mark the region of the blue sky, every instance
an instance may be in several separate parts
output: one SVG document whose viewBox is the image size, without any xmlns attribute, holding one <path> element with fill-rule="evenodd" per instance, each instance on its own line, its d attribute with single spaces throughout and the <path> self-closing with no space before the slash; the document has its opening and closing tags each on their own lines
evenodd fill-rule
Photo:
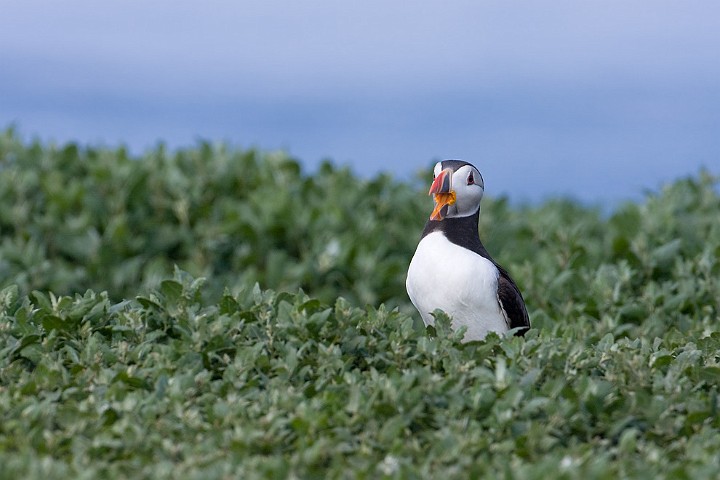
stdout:
<svg viewBox="0 0 720 480">
<path fill-rule="evenodd" d="M 138 154 L 162 140 L 172 147 L 193 145 L 198 138 L 290 152 L 311 171 L 323 158 L 348 165 L 364 176 L 385 170 L 400 178 L 410 178 L 439 158 L 461 158 L 475 163 L 483 173 L 488 196 L 507 195 L 516 202 L 562 195 L 613 205 L 678 177 L 696 173 L 703 166 L 720 174 L 720 2 L 711 1 L 475 1 L 411 2 L 383 1 L 109 1 L 37 1 L 4 3 L 0 31 L 0 127 L 14 123 L 25 137 L 61 142 L 70 140 L 111 146 L 125 144 Z"/>
</svg>

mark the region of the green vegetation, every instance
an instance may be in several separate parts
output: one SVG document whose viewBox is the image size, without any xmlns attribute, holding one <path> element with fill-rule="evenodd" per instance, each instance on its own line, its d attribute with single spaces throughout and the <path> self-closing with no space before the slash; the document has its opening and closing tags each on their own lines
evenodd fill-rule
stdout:
<svg viewBox="0 0 720 480">
<path fill-rule="evenodd" d="M 404 293 L 404 274 L 431 204 L 423 186 L 398 182 L 385 175 L 367 181 L 327 164 L 310 176 L 286 156 L 207 145 L 171 154 L 160 148 L 137 160 L 120 150 L 24 144 L 10 131 L 0 139 L 0 478 L 470 478 L 716 478 L 720 467 L 720 419 L 718 413 L 720 374 L 720 197 L 717 179 L 705 171 L 647 195 L 643 203 L 622 205 L 609 215 L 564 199 L 516 208 L 503 199 L 484 199 L 480 229 L 487 247 L 511 272 L 525 294 L 534 328 L 525 336 L 461 344 L 441 313 L 436 331 L 423 330 Z"/>
</svg>

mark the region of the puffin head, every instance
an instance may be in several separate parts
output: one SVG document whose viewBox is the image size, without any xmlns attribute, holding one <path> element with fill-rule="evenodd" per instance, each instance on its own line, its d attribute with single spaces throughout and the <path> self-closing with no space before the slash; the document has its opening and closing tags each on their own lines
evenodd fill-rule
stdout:
<svg viewBox="0 0 720 480">
<path fill-rule="evenodd" d="M 479 209 L 484 192 L 484 182 L 481 174 L 473 165 L 467 162 L 458 160 L 444 160 L 434 165 L 434 178 L 428 194 L 432 195 L 436 206 L 430 216 L 431 220 L 440 221 L 446 218 L 466 217 L 475 214 Z"/>
</svg>

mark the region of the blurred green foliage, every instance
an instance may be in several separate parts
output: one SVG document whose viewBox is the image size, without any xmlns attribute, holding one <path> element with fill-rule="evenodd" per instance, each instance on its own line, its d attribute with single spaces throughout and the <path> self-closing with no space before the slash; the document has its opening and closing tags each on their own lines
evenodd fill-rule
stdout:
<svg viewBox="0 0 720 480">
<path fill-rule="evenodd" d="M 383 174 L 371 180 L 360 180 L 347 169 L 337 169 L 327 162 L 313 176 L 302 173 L 299 163 L 283 154 L 233 150 L 208 144 L 170 154 L 162 146 L 141 158 L 131 158 L 124 149 L 113 150 L 77 147 L 74 143 L 56 148 L 35 143 L 27 147 L 9 130 L 0 137 L 0 274 L 0 284 L 18 284 L 23 292 L 39 289 L 65 294 L 91 289 L 108 291 L 112 299 L 131 298 L 172 274 L 174 264 L 195 275 L 208 277 L 208 294 L 217 299 L 225 287 L 235 289 L 258 282 L 265 288 L 303 290 L 327 302 L 340 295 L 356 303 L 396 302 L 404 296 L 404 276 L 410 253 L 422 228 L 424 199 L 412 188 Z"/>
<path fill-rule="evenodd" d="M 405 272 L 431 205 L 425 189 L 384 176 L 364 180 L 327 164 L 311 176 L 286 156 L 203 145 L 171 154 L 160 148 L 136 160 L 124 151 L 22 143 L 10 130 L 0 137 L 0 438 L 0 478 L 525 478 L 529 479 L 716 478 L 720 467 L 720 328 L 720 197 L 717 178 L 703 171 L 608 213 L 567 200 L 550 200 L 539 205 L 514 207 L 505 198 L 484 200 L 480 228 L 486 247 L 508 268 L 525 294 L 534 328 L 525 336 L 462 344 L 442 313 L 431 332 L 421 329 L 404 292 Z"/>
</svg>

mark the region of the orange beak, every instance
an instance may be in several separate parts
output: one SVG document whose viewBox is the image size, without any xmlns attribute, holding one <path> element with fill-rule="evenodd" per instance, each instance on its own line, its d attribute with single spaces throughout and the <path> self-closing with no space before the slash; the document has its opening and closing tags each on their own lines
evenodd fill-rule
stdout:
<svg viewBox="0 0 720 480">
<path fill-rule="evenodd" d="M 447 212 L 447 207 L 454 204 L 456 201 L 456 193 L 452 189 L 452 169 L 444 169 L 434 180 L 429 191 L 429 195 L 432 195 L 435 203 L 435 207 L 429 219 L 438 221 L 442 220 Z"/>
</svg>

